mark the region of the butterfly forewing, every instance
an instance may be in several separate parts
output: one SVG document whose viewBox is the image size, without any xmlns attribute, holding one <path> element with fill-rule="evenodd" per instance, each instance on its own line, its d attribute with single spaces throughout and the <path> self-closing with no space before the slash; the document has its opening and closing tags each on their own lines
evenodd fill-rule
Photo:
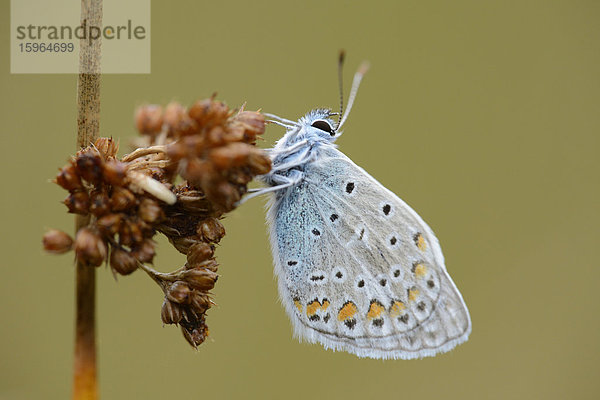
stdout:
<svg viewBox="0 0 600 400">
<path fill-rule="evenodd" d="M 429 228 L 412 209 L 335 148 L 331 147 L 322 150 L 316 160 L 306 166 L 303 182 L 292 189 L 279 194 L 270 211 L 272 241 L 281 296 L 298 335 L 312 342 L 318 341 L 329 348 L 341 349 L 363 356 L 378 358 L 413 358 L 431 355 L 448 350 L 467 339 L 470 329 L 469 315 L 460 294 L 445 270 L 444 260 L 437 240 Z"/>
</svg>

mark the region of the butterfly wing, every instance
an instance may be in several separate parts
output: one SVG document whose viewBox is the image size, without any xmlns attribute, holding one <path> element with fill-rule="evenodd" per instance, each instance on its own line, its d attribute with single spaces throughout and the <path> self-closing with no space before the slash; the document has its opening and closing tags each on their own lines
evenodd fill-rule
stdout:
<svg viewBox="0 0 600 400">
<path fill-rule="evenodd" d="M 281 193 L 272 202 L 269 213 L 271 240 L 280 295 L 298 336 L 310 342 L 319 342 L 327 348 L 347 351 L 362 357 L 409 359 L 430 356 L 447 351 L 468 339 L 471 328 L 469 313 L 459 292 L 446 271 L 444 260 L 438 241 L 429 227 L 410 207 L 335 148 L 329 147 L 321 151 L 316 160 L 306 165 L 304 182 L 296 187 Z"/>
</svg>

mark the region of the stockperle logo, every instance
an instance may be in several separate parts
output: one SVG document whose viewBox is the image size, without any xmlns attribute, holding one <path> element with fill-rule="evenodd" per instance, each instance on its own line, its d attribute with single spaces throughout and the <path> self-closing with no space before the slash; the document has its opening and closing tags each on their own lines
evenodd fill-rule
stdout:
<svg viewBox="0 0 600 400">
<path fill-rule="evenodd" d="M 102 24 L 93 24 L 86 20 L 80 21 L 79 3 L 71 0 L 11 0 L 11 73 L 79 73 L 79 49 L 82 42 L 101 47 L 101 63 L 96 70 L 80 71 L 86 73 L 150 73 L 150 0 L 103 0 L 103 9 Z"/>
</svg>

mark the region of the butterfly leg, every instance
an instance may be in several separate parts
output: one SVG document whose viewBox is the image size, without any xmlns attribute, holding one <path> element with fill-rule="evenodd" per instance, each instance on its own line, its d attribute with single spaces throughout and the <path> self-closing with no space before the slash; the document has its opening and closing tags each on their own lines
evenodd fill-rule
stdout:
<svg viewBox="0 0 600 400">
<path fill-rule="evenodd" d="M 237 205 L 238 206 L 244 203 L 250 199 L 270 192 L 277 191 L 290 187 L 300 182 L 303 178 L 303 173 L 300 171 L 292 170 L 288 176 L 281 175 L 277 174 L 270 176 L 270 183 L 274 183 L 275 185 L 264 188 L 261 188 L 254 191 L 247 195 L 238 202 Z"/>
<path fill-rule="evenodd" d="M 310 158 L 309 154 L 311 149 L 306 147 L 304 151 L 294 154 L 294 160 L 289 161 L 278 165 L 273 167 L 270 173 L 272 174 L 276 172 L 290 169 L 303 164 L 307 162 Z"/>
</svg>

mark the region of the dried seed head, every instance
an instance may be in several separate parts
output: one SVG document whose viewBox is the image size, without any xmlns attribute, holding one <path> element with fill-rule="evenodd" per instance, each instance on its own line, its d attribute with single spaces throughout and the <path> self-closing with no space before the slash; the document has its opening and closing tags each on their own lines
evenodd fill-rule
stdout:
<svg viewBox="0 0 600 400">
<path fill-rule="evenodd" d="M 149 223 L 153 223 L 160 220 L 165 216 L 157 201 L 146 198 L 141 201 L 138 211 L 138 214 L 142 220 Z"/>
<path fill-rule="evenodd" d="M 125 250 L 113 246 L 111 251 L 110 258 L 110 264 L 113 270 L 118 273 L 122 275 L 128 275 L 134 272 L 138 267 L 138 262 L 134 256 L 129 252 Z"/>
<path fill-rule="evenodd" d="M 55 182 L 60 186 L 66 190 L 71 191 L 82 189 L 82 185 L 81 180 L 74 165 L 70 163 L 65 166 L 59 170 L 59 172 L 56 177 Z"/>
<path fill-rule="evenodd" d="M 176 324 L 180 322 L 182 318 L 182 314 L 180 306 L 177 304 L 173 303 L 166 298 L 165 298 L 162 305 L 161 312 L 161 318 L 164 324 Z"/>
<path fill-rule="evenodd" d="M 189 302 L 189 296 L 191 291 L 189 286 L 185 282 L 181 281 L 175 281 L 169 288 L 166 293 L 167 298 L 173 302 L 180 304 Z"/>
<path fill-rule="evenodd" d="M 82 215 L 88 214 L 89 210 L 89 205 L 90 201 L 87 192 L 83 191 L 75 191 L 71 193 L 67 197 L 63 202 L 67 207 L 69 213 L 81 214 Z"/>
<path fill-rule="evenodd" d="M 87 228 L 81 229 L 72 245 L 67 234 L 49 232 L 44 238 L 44 245 L 49 251 L 62 252 L 75 248 L 78 259 L 92 265 L 100 265 L 108 256 L 108 243 L 111 243 L 110 264 L 115 273 L 130 274 L 144 263 L 151 263 L 155 254 L 155 245 L 152 238 L 157 231 L 162 232 L 177 249 L 188 257 L 184 268 L 175 272 L 178 280 L 174 283 L 163 275 L 150 272 L 166 294 L 160 316 L 165 324 L 181 324 L 184 336 L 195 347 L 204 341 L 208 334 L 204 316 L 212 303 L 208 293 L 215 285 L 218 265 L 214 258 L 214 244 L 219 242 L 226 232 L 218 219 L 225 213 L 233 209 L 247 189 L 247 185 L 256 175 L 268 173 L 272 163 L 265 152 L 252 146 L 265 127 L 264 117 L 259 112 L 241 111 L 235 115 L 225 104 L 213 98 L 196 102 L 188 110 L 178 103 L 171 103 L 165 109 L 152 105 L 141 107 L 135 113 L 136 128 L 145 135 L 139 143 L 149 147 L 130 154 L 120 161 L 116 159 L 119 143 L 110 138 L 101 138 L 77 154 L 58 174 L 56 183 L 71 192 L 65 203 L 71 212 L 93 215 Z M 185 181 L 173 187 L 180 176 Z"/>
<path fill-rule="evenodd" d="M 203 220 L 198 227 L 197 233 L 204 238 L 206 242 L 218 243 L 225 234 L 225 230 L 223 226 L 218 219 L 214 218 L 208 218 Z"/>
<path fill-rule="evenodd" d="M 190 247 L 187 254 L 187 264 L 188 268 L 193 268 L 199 266 L 203 262 L 207 260 L 213 256 L 214 252 L 213 247 L 208 244 L 203 242 L 199 242 Z"/>
<path fill-rule="evenodd" d="M 85 226 L 78 231 L 75 240 L 75 246 L 74 246 L 77 259 L 86 264 L 93 266 L 99 266 L 106 259 L 107 253 L 107 246 L 99 235 L 91 229 Z"/>
<path fill-rule="evenodd" d="M 206 291 L 211 290 L 214 286 L 218 276 L 215 272 L 205 269 L 191 269 L 186 271 L 183 275 L 185 282 L 191 287 L 202 291 Z"/>
<path fill-rule="evenodd" d="M 103 169 L 103 176 L 105 181 L 111 185 L 118 186 L 122 186 L 125 184 L 125 180 L 127 169 L 126 164 L 116 160 L 109 160 L 104 164 Z"/>
<path fill-rule="evenodd" d="M 64 232 L 54 229 L 50 229 L 43 237 L 43 244 L 45 251 L 57 254 L 61 254 L 67 252 L 71 250 L 73 245 L 73 239 L 69 235 Z"/>
<path fill-rule="evenodd" d="M 162 128 L 163 122 L 163 108 L 158 105 L 145 105 L 137 109 L 135 115 L 135 122 L 136 128 L 140 133 L 145 134 L 156 134 L 160 132 Z"/>
</svg>

